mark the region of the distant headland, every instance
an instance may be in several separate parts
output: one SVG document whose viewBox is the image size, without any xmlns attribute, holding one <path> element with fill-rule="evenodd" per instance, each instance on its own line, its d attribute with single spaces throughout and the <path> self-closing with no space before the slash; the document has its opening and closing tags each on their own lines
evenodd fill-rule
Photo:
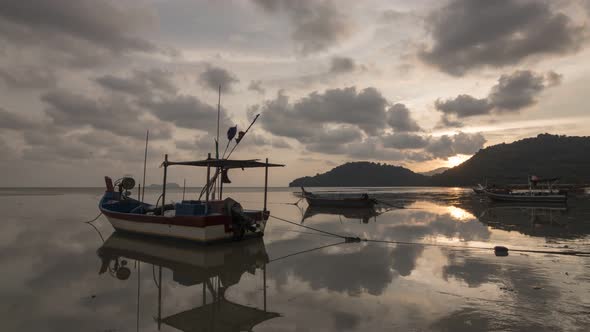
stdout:
<svg viewBox="0 0 590 332">
<path fill-rule="evenodd" d="M 524 183 L 529 175 L 537 175 L 543 177 L 560 177 L 562 183 L 590 183 L 590 137 L 564 136 L 545 134 L 541 134 L 535 137 L 523 139 L 509 144 L 504 143 L 487 147 L 479 151 L 465 162 L 455 167 L 445 170 L 438 174 L 418 174 L 404 167 L 364 161 L 352 162 L 338 166 L 327 172 L 295 179 L 288 185 L 292 187 L 307 186 L 329 187 L 419 186 L 467 186 L 485 182 L 497 184 L 509 184 Z"/>
</svg>

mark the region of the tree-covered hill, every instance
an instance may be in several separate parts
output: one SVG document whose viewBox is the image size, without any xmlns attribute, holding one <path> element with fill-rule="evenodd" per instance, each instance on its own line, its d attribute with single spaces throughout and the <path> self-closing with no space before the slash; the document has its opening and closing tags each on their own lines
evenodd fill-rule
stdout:
<svg viewBox="0 0 590 332">
<path fill-rule="evenodd" d="M 561 183 L 590 183 L 590 137 L 571 137 L 545 134 L 541 134 L 536 137 L 521 140 L 507 144 L 503 143 L 482 149 L 471 158 L 460 165 L 449 169 L 439 174 L 428 176 L 415 173 L 408 169 L 403 167 L 370 162 L 352 162 L 341 165 L 325 173 L 309 177 L 298 178 L 291 182 L 290 186 L 409 186 L 469 186 L 486 181 L 490 184 L 509 184 L 526 183 L 528 175 L 536 175 L 542 177 L 561 177 Z"/>
</svg>

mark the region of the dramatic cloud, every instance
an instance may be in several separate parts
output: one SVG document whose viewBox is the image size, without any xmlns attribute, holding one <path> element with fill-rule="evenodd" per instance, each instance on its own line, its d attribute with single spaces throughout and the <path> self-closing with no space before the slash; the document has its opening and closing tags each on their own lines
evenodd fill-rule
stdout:
<svg viewBox="0 0 590 332">
<path fill-rule="evenodd" d="M 102 61 L 104 56 L 125 54 L 131 52 L 159 52 L 158 48 L 151 42 L 138 35 L 156 24 L 154 16 L 149 10 L 135 6 L 122 6 L 111 1 L 102 1 L 82 0 L 73 2 L 65 0 L 42 0 L 31 3 L 14 0 L 3 1 L 0 13 L 0 36 L 12 46 L 17 45 L 40 47 L 45 51 L 49 51 L 49 57 L 58 58 L 71 65 L 87 65 Z"/>
<path fill-rule="evenodd" d="M 193 96 L 181 95 L 170 97 L 165 97 L 158 100 L 148 100 L 140 101 L 140 105 L 151 110 L 153 114 L 161 120 L 172 123 L 179 127 L 200 130 L 210 132 L 217 128 L 217 108 L 205 103 Z M 221 128 L 228 128 L 231 124 L 225 110 L 221 108 L 220 121 Z"/>
<path fill-rule="evenodd" d="M 305 55 L 323 51 L 345 40 L 352 35 L 354 25 L 350 18 L 342 13 L 337 7 L 336 2 L 328 0 L 313 1 L 311 0 L 293 1 L 287 0 L 252 0 L 258 5 L 269 13 L 282 13 L 286 14 L 291 22 L 292 28 L 292 38 L 298 45 L 298 51 Z"/>
<path fill-rule="evenodd" d="M 160 92 L 172 94 L 176 93 L 177 89 L 172 80 L 173 74 L 168 71 L 157 69 L 153 69 L 144 71 L 140 70 L 135 70 L 131 76 L 127 77 L 119 77 L 111 75 L 102 76 L 95 79 L 96 82 L 103 87 L 117 93 L 124 93 L 137 96 L 149 96 L 156 92 Z"/>
<path fill-rule="evenodd" d="M 144 119 L 141 112 L 123 99 L 117 98 L 111 98 L 96 100 L 83 95 L 73 93 L 63 90 L 55 90 L 43 95 L 41 99 L 49 106 L 45 112 L 52 120 L 55 125 L 76 129 L 87 127 L 108 131 L 121 136 L 133 137 L 142 139 L 145 135 L 146 128 L 153 128 L 153 138 L 168 138 L 171 134 L 171 128 L 163 123 L 155 127 L 153 122 Z"/>
<path fill-rule="evenodd" d="M 418 149 L 423 148 L 427 146 L 429 142 L 429 138 L 418 135 L 406 133 L 394 133 L 394 134 L 381 137 L 384 146 L 389 148 L 404 149 Z"/>
<path fill-rule="evenodd" d="M 331 63 L 330 72 L 333 73 L 339 74 L 340 73 L 345 73 L 354 71 L 356 69 L 356 65 L 353 59 L 352 58 L 335 56 L 331 59 Z"/>
<path fill-rule="evenodd" d="M 435 103 L 435 108 L 443 113 L 442 125 L 457 125 L 448 117 L 453 116 L 459 118 L 464 118 L 474 116 L 490 114 L 492 112 L 515 112 L 532 105 L 537 102 L 536 97 L 547 88 L 561 83 L 561 75 L 554 72 L 549 72 L 545 76 L 526 70 L 520 70 L 508 75 L 503 75 L 498 79 L 498 83 L 494 85 L 486 98 L 477 98 L 464 94 L 460 95 L 453 99 L 443 100 L 438 99 Z"/>
<path fill-rule="evenodd" d="M 453 0 L 446 6 L 433 12 L 427 20 L 433 41 L 432 47 L 422 51 L 419 55 L 422 60 L 452 75 L 460 76 L 473 69 L 484 66 L 497 67 L 516 64 L 528 57 L 544 55 L 559 55 L 574 52 L 580 49 L 584 40 L 584 28 L 575 25 L 569 17 L 562 13 L 554 11 L 550 1 L 508 0 L 504 1 L 468 0 Z"/>
<path fill-rule="evenodd" d="M 258 92 L 259 94 L 263 94 L 265 93 L 265 89 L 262 85 L 262 81 L 258 80 L 252 80 L 249 85 L 248 88 L 248 90 Z"/>
<path fill-rule="evenodd" d="M 469 155 L 475 153 L 481 149 L 486 141 L 482 134 L 478 133 L 474 134 L 460 133 L 452 136 L 445 135 L 430 140 L 428 145 L 425 150 L 437 158 L 447 158 L 459 154 L 464 154 Z"/>
<path fill-rule="evenodd" d="M 44 67 L 22 66 L 7 66 L 7 68 L 0 68 L 0 80 L 7 88 L 22 89 L 35 89 L 50 88 L 54 87 L 57 81 L 57 78 L 54 72 L 50 69 Z"/>
<path fill-rule="evenodd" d="M 488 114 L 493 109 L 493 105 L 489 103 L 487 98 L 479 99 L 466 94 L 462 94 L 453 99 L 449 99 L 444 101 L 438 99 L 435 103 L 436 109 L 446 114 L 453 114 L 460 118 L 479 115 Z"/>
<path fill-rule="evenodd" d="M 228 92 L 232 91 L 233 85 L 239 81 L 236 76 L 227 70 L 222 68 L 209 65 L 206 70 L 199 75 L 199 80 L 203 86 L 207 87 L 213 90 L 217 91 L 221 85 L 221 92 Z"/>
<path fill-rule="evenodd" d="M 27 129 L 31 129 L 38 126 L 38 124 L 32 120 L 15 113 L 9 112 L 4 109 L 0 107 L 0 128 L 3 129 L 22 130 Z"/>
<path fill-rule="evenodd" d="M 292 104 L 285 95 L 280 92 L 275 100 L 267 101 L 262 107 L 262 115 L 261 120 L 264 128 L 275 135 L 290 137 L 299 139 L 305 136 L 312 135 L 325 124 L 346 124 L 358 127 L 368 135 L 377 135 L 385 126 L 387 101 L 376 88 L 368 88 L 357 92 L 356 86 L 340 89 L 330 89 L 322 93 L 314 92 Z"/>
<path fill-rule="evenodd" d="M 407 107 L 403 104 L 398 103 L 392 106 L 387 113 L 387 122 L 395 131 L 400 132 L 410 132 L 421 131 L 421 129 L 417 122 L 411 118 L 410 112 Z"/>
<path fill-rule="evenodd" d="M 528 71 L 518 71 L 510 75 L 503 75 L 498 79 L 498 84 L 494 86 L 488 98 L 494 107 L 499 110 L 514 111 L 531 105 L 535 103 L 535 98 L 545 87 L 545 78 Z"/>
</svg>

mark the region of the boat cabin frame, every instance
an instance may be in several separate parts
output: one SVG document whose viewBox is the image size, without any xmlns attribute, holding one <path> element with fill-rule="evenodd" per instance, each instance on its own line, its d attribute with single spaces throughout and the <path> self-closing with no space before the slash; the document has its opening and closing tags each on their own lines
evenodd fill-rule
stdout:
<svg viewBox="0 0 590 332">
<path fill-rule="evenodd" d="M 264 183 L 264 189 L 263 212 L 267 212 L 268 180 L 268 169 L 271 167 L 283 167 L 286 165 L 280 164 L 275 164 L 269 163 L 267 157 L 263 163 L 257 159 L 239 160 L 211 158 L 211 154 L 209 152 L 207 159 L 194 161 L 170 161 L 166 153 L 162 165 L 163 169 L 162 203 L 161 214 L 164 214 L 166 204 L 165 204 L 167 180 L 168 167 L 173 166 L 182 166 L 203 167 L 207 167 L 206 183 L 204 187 L 205 192 L 205 202 L 209 203 L 211 191 L 219 178 L 218 200 L 223 200 L 223 179 L 219 177 L 226 172 L 231 169 L 264 168 L 265 172 Z M 215 174 L 211 178 L 211 168 L 215 168 Z"/>
</svg>

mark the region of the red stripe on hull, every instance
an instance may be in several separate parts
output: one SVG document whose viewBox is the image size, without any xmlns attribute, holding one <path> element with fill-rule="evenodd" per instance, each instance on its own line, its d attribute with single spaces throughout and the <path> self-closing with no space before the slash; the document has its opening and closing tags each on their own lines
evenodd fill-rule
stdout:
<svg viewBox="0 0 590 332">
<path fill-rule="evenodd" d="M 135 214 L 121 213 L 109 211 L 110 210 L 101 209 L 101 210 L 105 216 L 132 222 L 167 224 L 194 227 L 203 227 L 219 225 L 230 225 L 232 222 L 232 217 L 223 215 L 195 216 L 176 216 L 172 217 Z"/>
</svg>

